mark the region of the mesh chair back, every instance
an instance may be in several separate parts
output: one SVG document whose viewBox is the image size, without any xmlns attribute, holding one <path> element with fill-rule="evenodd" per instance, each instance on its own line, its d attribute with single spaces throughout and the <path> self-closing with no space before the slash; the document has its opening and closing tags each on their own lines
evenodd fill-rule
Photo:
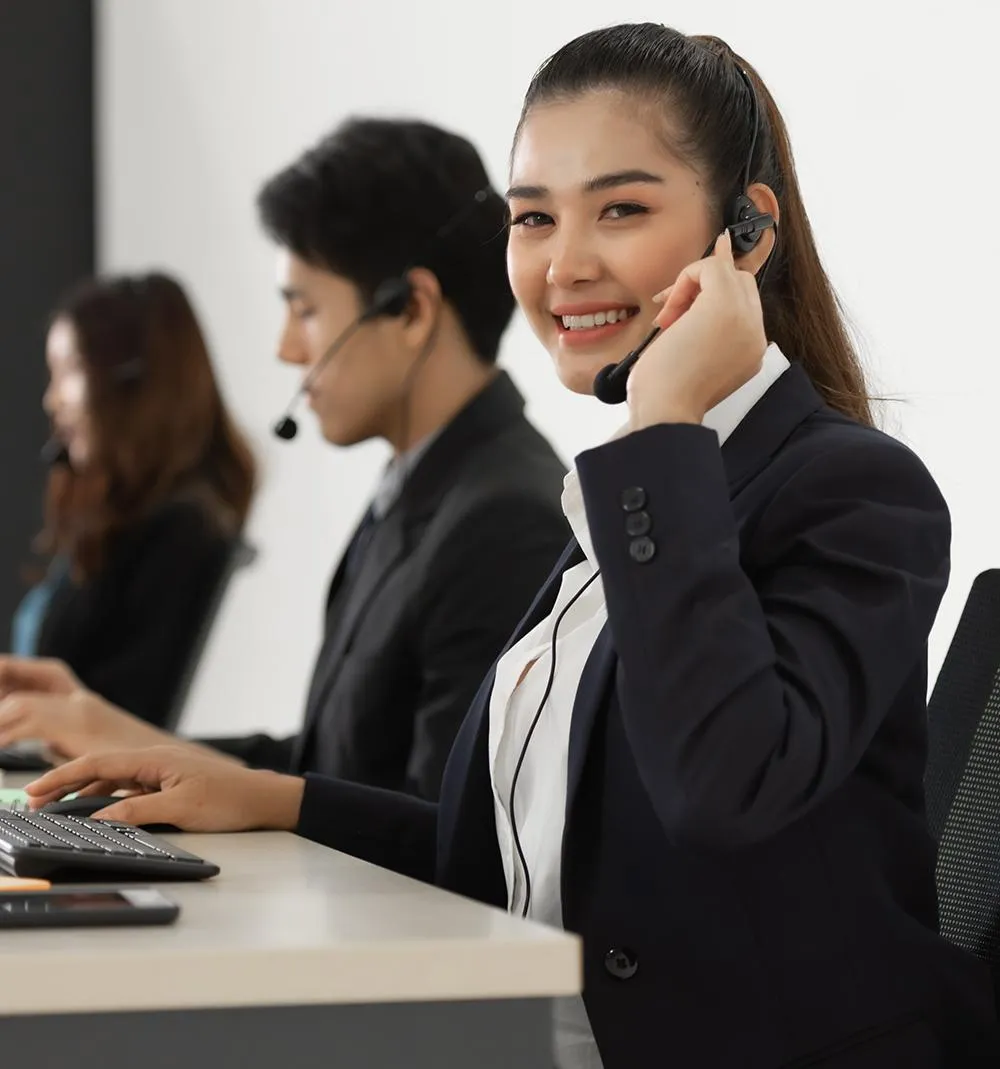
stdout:
<svg viewBox="0 0 1000 1069">
<path fill-rule="evenodd" d="M 949 939 L 997 967 L 1000 963 L 1000 569 L 992 569 L 976 577 L 928 705 L 929 754 L 925 783 L 930 830 L 939 843 L 937 877 L 941 930 Z"/>
</svg>

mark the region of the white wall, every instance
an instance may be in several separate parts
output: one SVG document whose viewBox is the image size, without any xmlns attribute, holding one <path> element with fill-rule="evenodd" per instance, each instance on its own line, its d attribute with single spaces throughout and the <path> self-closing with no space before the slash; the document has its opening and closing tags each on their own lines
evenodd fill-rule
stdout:
<svg viewBox="0 0 1000 1069">
<path fill-rule="evenodd" d="M 888 423 L 920 452 L 946 492 L 955 520 L 953 580 L 932 641 L 932 670 L 940 662 L 973 575 L 1000 560 L 994 499 L 997 465 L 996 413 L 1000 374 L 995 318 L 1000 296 L 996 233 L 988 225 L 1000 214 L 994 47 L 1000 33 L 998 0 L 954 0 L 950 5 L 843 0 L 823 6 L 798 0 L 680 0 L 673 4 L 581 0 L 471 5 L 455 0 L 354 3 L 335 0 L 100 0 L 100 256 L 106 269 L 163 265 L 188 281 L 202 311 L 229 398 L 260 449 L 267 479 L 252 521 L 251 536 L 263 553 L 256 567 L 235 582 L 196 685 L 186 727 L 201 732 L 259 727 L 294 730 L 318 639 L 325 581 L 385 456 L 377 445 L 340 453 L 319 443 L 307 412 L 295 444 L 276 443 L 266 432 L 296 382 L 272 357 L 280 310 L 272 282 L 272 252 L 256 227 L 251 201 L 261 181 L 351 112 L 412 115 L 450 126 L 477 142 L 498 185 L 504 183 L 506 154 L 524 88 L 536 64 L 571 36 L 611 21 L 667 18 L 684 31 L 720 34 L 759 68 L 789 121 L 806 200 L 831 274 L 865 339 L 877 388 L 898 399 L 887 408 Z M 611 430 L 618 413 L 562 393 L 530 332 L 519 322 L 505 344 L 504 361 L 529 399 L 530 412 L 567 458 Z"/>
</svg>

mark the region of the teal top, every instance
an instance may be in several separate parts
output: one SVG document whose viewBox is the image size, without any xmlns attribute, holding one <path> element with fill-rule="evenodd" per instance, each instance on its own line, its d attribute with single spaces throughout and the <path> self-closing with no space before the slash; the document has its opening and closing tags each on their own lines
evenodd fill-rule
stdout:
<svg viewBox="0 0 1000 1069">
<path fill-rule="evenodd" d="M 25 657 L 36 656 L 39 637 L 53 596 L 69 575 L 69 563 L 65 557 L 57 557 L 52 562 L 44 579 L 30 590 L 24 597 L 14 613 L 11 626 L 11 652 L 16 655 Z"/>
</svg>

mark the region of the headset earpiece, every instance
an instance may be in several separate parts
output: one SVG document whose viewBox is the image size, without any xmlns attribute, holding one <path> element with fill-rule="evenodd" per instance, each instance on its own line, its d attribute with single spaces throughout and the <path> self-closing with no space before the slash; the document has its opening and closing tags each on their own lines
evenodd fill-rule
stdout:
<svg viewBox="0 0 1000 1069">
<path fill-rule="evenodd" d="M 145 369 L 145 362 L 142 357 L 135 357 L 114 367 L 111 373 L 115 382 L 126 385 L 137 382 L 144 377 Z"/>
<path fill-rule="evenodd" d="M 750 252 L 755 248 L 764 232 L 775 225 L 774 218 L 768 213 L 760 211 L 746 193 L 741 193 L 732 200 L 727 208 L 725 226 L 731 236 L 734 253 L 743 254 Z"/>
<path fill-rule="evenodd" d="M 399 316 L 405 312 L 413 296 L 413 287 L 407 276 L 400 276 L 387 279 L 378 285 L 369 307 L 363 315 L 363 320 L 367 321 L 384 316 Z"/>
<path fill-rule="evenodd" d="M 726 206 L 723 222 L 731 237 L 734 253 L 744 254 L 753 250 L 758 243 L 764 231 L 775 226 L 775 220 L 770 214 L 759 210 L 749 196 L 748 191 L 751 181 L 754 156 L 760 132 L 760 106 L 757 93 L 747 72 L 737 63 L 737 73 L 746 88 L 751 104 L 751 141 L 742 175 L 740 192 Z"/>
</svg>

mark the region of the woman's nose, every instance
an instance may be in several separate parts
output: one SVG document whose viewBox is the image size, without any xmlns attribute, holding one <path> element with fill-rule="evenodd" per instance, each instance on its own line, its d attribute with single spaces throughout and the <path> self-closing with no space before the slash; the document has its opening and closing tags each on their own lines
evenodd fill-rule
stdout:
<svg viewBox="0 0 1000 1069">
<path fill-rule="evenodd" d="M 568 231 L 553 241 L 546 278 L 549 285 L 560 290 L 571 290 L 583 284 L 595 281 L 601 276 L 600 259 L 587 241 L 578 235 Z"/>
</svg>

